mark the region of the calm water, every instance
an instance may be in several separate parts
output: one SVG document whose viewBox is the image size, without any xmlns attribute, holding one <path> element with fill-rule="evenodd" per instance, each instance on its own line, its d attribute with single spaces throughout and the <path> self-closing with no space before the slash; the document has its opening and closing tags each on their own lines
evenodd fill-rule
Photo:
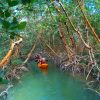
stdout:
<svg viewBox="0 0 100 100">
<path fill-rule="evenodd" d="M 64 73 L 58 70 L 53 64 L 49 64 L 49 71 L 47 75 L 41 72 L 36 66 L 31 64 L 32 66 L 33 71 L 29 73 L 27 73 L 22 77 L 21 82 L 16 85 L 11 89 L 10 89 L 9 93 L 8 100 L 100 100 L 100 97 L 93 92 L 89 90 L 86 90 L 85 87 L 84 82 L 81 81 L 70 76 L 66 73 Z"/>
</svg>

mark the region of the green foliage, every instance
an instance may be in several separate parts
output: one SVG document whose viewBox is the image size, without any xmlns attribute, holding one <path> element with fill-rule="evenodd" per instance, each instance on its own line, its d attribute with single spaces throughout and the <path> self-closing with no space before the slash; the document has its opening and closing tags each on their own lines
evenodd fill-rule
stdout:
<svg viewBox="0 0 100 100">
<path fill-rule="evenodd" d="M 26 5 L 27 4 L 33 3 L 39 1 L 37 0 L 21 0 L 22 4 Z"/>
<path fill-rule="evenodd" d="M 13 39 L 14 39 L 16 35 L 13 31 L 10 35 L 10 38 Z"/>
<path fill-rule="evenodd" d="M 22 34 L 24 38 L 25 36 L 25 46 L 27 43 L 29 48 L 33 43 L 33 41 L 36 40 L 37 33 L 40 32 L 44 38 L 45 38 L 47 42 L 52 40 L 52 36 L 54 36 L 54 42 L 58 42 L 58 44 L 62 42 L 60 40 L 59 42 L 60 35 L 59 37 L 59 32 L 58 27 L 59 29 L 60 20 L 62 23 L 66 22 L 69 28 L 69 34 L 72 35 L 72 33 L 74 37 L 77 42 L 79 42 L 78 39 L 79 38 L 73 30 L 68 20 L 64 14 L 63 10 L 62 9 L 58 3 L 56 4 L 61 11 L 62 15 L 61 15 L 58 13 L 57 12 L 53 5 L 54 4 L 49 1 L 51 0 L 7 0 L 4 3 L 2 2 L 3 5 L 0 4 L 0 27 L 1 31 L 0 32 L 4 35 L 9 36 L 10 34 L 10 38 L 13 39 L 18 35 Z M 77 5 L 76 1 L 72 0 L 69 0 L 69 2 L 65 0 L 61 0 L 70 18 L 78 30 L 78 27 L 83 34 L 82 35 L 85 39 L 85 29 L 83 16 L 78 6 Z M 95 2 L 98 2 L 98 0 L 92 1 L 94 0 L 85 0 L 84 3 L 84 10 L 88 17 L 93 27 L 99 36 L 99 29 L 100 25 L 98 21 L 99 21 L 100 16 L 99 11 L 99 4 Z M 70 41 L 69 36 L 67 32 L 66 28 L 64 28 L 64 31 L 66 35 L 66 41 L 67 39 L 69 43 Z M 94 39 L 89 29 L 89 32 L 90 42 L 93 43 Z M 23 19 L 27 19 L 27 22 L 23 20 Z M 20 33 L 20 32 L 24 31 L 24 34 Z M 92 6 L 89 5 L 92 3 Z M 94 14 L 93 11 L 93 10 L 95 10 Z M 93 45 L 97 46 L 95 45 L 99 46 L 96 44 Z M 55 0 L 56 3 L 57 0 Z"/>
<path fill-rule="evenodd" d="M 2 23 L 2 27 L 6 29 L 7 29 L 11 26 L 10 25 L 9 21 L 4 20 Z"/>
<path fill-rule="evenodd" d="M 24 20 L 22 23 L 21 21 L 18 25 L 18 29 L 24 29 L 26 26 L 26 22 Z"/>
<path fill-rule="evenodd" d="M 0 76 L 0 82 L 4 81 L 3 80 Z"/>
<path fill-rule="evenodd" d="M 1 18 L 4 17 L 4 13 L 2 9 L 0 9 L 0 16 Z"/>
<path fill-rule="evenodd" d="M 0 84 L 8 84 L 9 81 L 5 79 L 4 80 L 1 76 L 0 79 Z"/>
<path fill-rule="evenodd" d="M 13 62 L 14 65 L 18 65 L 22 64 L 22 60 L 21 59 L 17 59 L 14 61 Z"/>
<path fill-rule="evenodd" d="M 13 19 L 10 26 L 10 30 L 16 30 L 18 27 L 18 21 L 16 17 L 13 17 Z"/>
<path fill-rule="evenodd" d="M 5 17 L 10 17 L 11 16 L 11 12 L 8 10 L 6 10 L 5 13 Z"/>
<path fill-rule="evenodd" d="M 2 0 L 4 1 L 0 3 L 0 23 L 1 21 L 0 25 L 0 29 L 3 31 L 0 31 L 4 34 L 12 35 L 9 37 L 14 38 L 16 34 L 24 30 L 26 26 L 26 22 L 24 21 L 22 22 L 19 17 L 20 15 L 19 11 L 18 7 L 19 9 L 20 0 Z M 11 34 L 14 33 L 14 36 Z"/>
<path fill-rule="evenodd" d="M 9 6 L 12 7 L 18 5 L 18 0 L 7 0 Z"/>
<path fill-rule="evenodd" d="M 50 0 L 42 0 L 44 1 L 38 0 L 3 0 L 2 4 L 0 4 L 0 20 L 2 28 L 0 27 L 1 30 L 3 30 L 2 33 L 5 34 L 12 35 L 9 37 L 13 38 L 15 37 L 17 33 L 22 32 L 23 30 L 27 33 L 23 36 L 29 35 L 28 37 L 32 34 L 27 34 L 29 33 L 33 33 L 33 31 L 35 36 L 37 32 L 42 29 L 46 30 L 46 37 L 48 37 L 52 34 L 55 33 L 53 34 L 59 33 L 58 31 L 59 21 L 66 22 L 68 25 L 72 33 L 73 33 L 73 31 L 68 22 L 65 15 L 64 14 L 61 16 L 59 15 L 54 7 L 50 2 Z M 75 26 L 76 28 L 79 24 L 81 28 L 81 30 L 84 34 L 84 23 L 82 15 L 79 8 L 78 9 L 76 1 L 70 0 L 69 2 L 65 0 L 61 0 L 65 7 L 67 12 L 69 15 Z M 98 2 L 98 0 L 94 1 L 90 0 L 91 1 L 86 0 L 87 1 L 84 1 L 85 8 L 86 6 L 85 10 L 88 15 L 88 17 L 92 25 L 95 29 L 98 35 L 99 35 L 99 28 L 100 24 L 98 23 L 97 23 L 100 16 L 99 16 L 97 12 L 99 11 L 99 5 L 95 2 Z M 92 16 L 90 15 L 92 11 L 92 9 L 94 5 L 96 11 L 95 15 L 93 12 Z M 24 18 L 27 18 L 28 25 L 26 27 L 26 22 L 20 20 Z M 63 13 L 62 8 L 61 10 L 60 5 L 58 5 L 58 6 L 62 13 Z M 16 34 L 13 37 L 12 33 Z M 90 6 L 91 2 L 93 6 Z M 51 33 L 51 31 L 52 30 L 53 33 Z M 26 30 L 23 29 L 27 28 L 26 29 Z M 93 38 L 90 39 L 93 40 Z"/>
</svg>

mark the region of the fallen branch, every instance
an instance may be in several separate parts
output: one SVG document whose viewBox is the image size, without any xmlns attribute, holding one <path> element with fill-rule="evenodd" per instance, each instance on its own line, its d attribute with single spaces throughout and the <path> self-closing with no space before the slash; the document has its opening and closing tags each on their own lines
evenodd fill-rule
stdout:
<svg viewBox="0 0 100 100">
<path fill-rule="evenodd" d="M 10 49 L 6 55 L 2 60 L 0 63 L 0 67 L 3 68 L 8 64 L 12 55 L 12 53 L 14 49 L 15 45 L 17 45 L 22 42 L 22 38 L 19 39 L 19 40 L 11 44 L 11 45 Z"/>
<path fill-rule="evenodd" d="M 36 41 L 32 47 L 32 48 L 28 54 L 26 59 L 25 60 L 22 64 L 21 66 L 23 66 L 27 63 L 31 56 L 35 48 L 39 38 L 39 34 L 38 32 Z"/>
<path fill-rule="evenodd" d="M 10 88 L 12 88 L 13 86 L 12 84 L 11 85 L 8 85 L 7 89 L 1 92 L 0 94 L 0 97 L 2 97 L 3 98 L 3 100 L 7 99 L 7 96 L 8 96 L 8 92 Z M 4 99 L 4 98 L 6 98 Z"/>
<path fill-rule="evenodd" d="M 96 81 L 90 81 L 85 84 L 89 86 L 90 83 L 94 83 Z"/>
</svg>

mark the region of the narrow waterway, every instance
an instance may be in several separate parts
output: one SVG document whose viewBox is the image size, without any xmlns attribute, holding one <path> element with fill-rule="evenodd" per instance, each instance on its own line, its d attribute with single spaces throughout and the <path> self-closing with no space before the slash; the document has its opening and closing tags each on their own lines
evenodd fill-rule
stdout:
<svg viewBox="0 0 100 100">
<path fill-rule="evenodd" d="M 21 78 L 21 82 L 20 82 L 13 87 L 9 92 L 8 99 L 6 100 L 100 100 L 100 97 L 93 92 L 89 90 L 86 89 L 84 82 L 83 82 L 79 80 L 74 78 L 68 74 L 60 71 L 60 70 L 55 67 L 56 66 L 50 63 L 49 65 L 48 74 L 45 74 L 38 69 L 36 65 L 32 64 L 31 63 L 32 71 L 27 73 Z"/>
</svg>

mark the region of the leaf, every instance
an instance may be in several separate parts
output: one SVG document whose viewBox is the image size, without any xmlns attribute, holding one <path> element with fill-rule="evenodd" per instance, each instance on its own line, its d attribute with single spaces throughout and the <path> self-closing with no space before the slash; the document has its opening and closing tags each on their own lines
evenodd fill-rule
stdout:
<svg viewBox="0 0 100 100">
<path fill-rule="evenodd" d="M 12 25 L 15 25 L 13 26 L 18 25 L 18 22 L 16 17 L 13 17 L 13 20 Z"/>
<path fill-rule="evenodd" d="M 26 26 L 26 22 L 24 21 L 18 24 L 18 29 L 24 29 Z"/>
<path fill-rule="evenodd" d="M 10 17 L 11 13 L 7 10 L 5 12 L 5 17 Z"/>
<path fill-rule="evenodd" d="M 2 27 L 8 29 L 10 27 L 10 23 L 9 22 L 4 20 L 2 24 L 4 26 Z"/>
<path fill-rule="evenodd" d="M 32 3 L 37 2 L 37 0 L 21 0 L 22 4 L 24 4 L 24 5 Z"/>
<path fill-rule="evenodd" d="M 18 22 L 16 17 L 13 17 L 13 20 L 10 27 L 10 30 L 18 29 Z"/>
<path fill-rule="evenodd" d="M 15 17 L 13 17 L 13 23 L 19 24 L 18 23 L 17 18 Z"/>
<path fill-rule="evenodd" d="M 14 31 L 19 28 L 18 27 L 17 25 L 11 25 L 10 28 L 10 30 Z"/>
<path fill-rule="evenodd" d="M 14 1 L 8 0 L 8 3 L 10 7 L 12 7 L 18 5 L 18 0 L 12 0 Z"/>
</svg>

